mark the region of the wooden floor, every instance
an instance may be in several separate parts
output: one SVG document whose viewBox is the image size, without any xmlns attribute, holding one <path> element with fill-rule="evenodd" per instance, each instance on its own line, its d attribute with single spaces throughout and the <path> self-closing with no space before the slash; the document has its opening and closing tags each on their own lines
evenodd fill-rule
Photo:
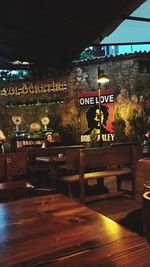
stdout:
<svg viewBox="0 0 150 267">
<path fill-rule="evenodd" d="M 131 230 L 138 232 L 139 234 L 143 234 L 142 223 L 142 216 L 141 207 L 136 201 L 131 198 L 132 197 L 127 195 L 125 196 L 119 197 L 105 200 L 101 200 L 93 202 L 87 204 L 85 205 L 92 209 L 97 211 L 111 219 L 123 225 Z M 114 177 L 108 179 L 105 183 L 106 188 L 110 191 L 112 191 L 112 192 L 117 190 L 115 181 Z M 131 182 L 128 180 L 124 180 L 123 183 L 122 187 L 125 189 L 130 190 L 131 188 Z M 62 188 L 62 184 L 59 191 L 59 192 L 64 194 L 64 190 Z"/>
<path fill-rule="evenodd" d="M 110 199 L 97 201 L 86 204 L 89 207 L 97 211 L 115 221 L 123 225 L 131 230 L 138 232 L 138 233 L 143 235 L 142 218 L 142 207 L 134 200 L 130 197 L 126 195 L 127 196 L 123 196 Z M 113 178 L 106 182 L 105 185 L 108 189 L 112 191 L 116 190 L 114 180 Z M 124 181 L 123 183 L 123 187 L 127 189 L 129 189 L 131 185 L 130 181 Z"/>
<path fill-rule="evenodd" d="M 89 207 L 99 212 L 113 220 L 117 222 L 124 218 L 130 213 L 135 210 L 140 208 L 141 206 L 135 202 L 135 200 L 125 197 L 121 196 L 123 197 L 112 198 L 114 199 L 109 199 L 105 200 L 97 201 L 91 203 L 85 204 Z"/>
</svg>

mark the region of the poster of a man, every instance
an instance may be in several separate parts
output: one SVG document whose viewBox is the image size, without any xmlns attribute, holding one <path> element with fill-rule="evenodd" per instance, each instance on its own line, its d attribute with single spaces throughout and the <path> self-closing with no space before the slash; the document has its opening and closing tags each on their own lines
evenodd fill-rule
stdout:
<svg viewBox="0 0 150 267">
<path fill-rule="evenodd" d="M 106 129 L 106 123 L 108 119 L 109 115 L 109 108 L 107 106 L 103 105 L 101 105 L 99 110 L 99 106 L 93 106 L 88 109 L 86 113 L 86 117 L 88 125 L 88 130 L 83 134 L 89 135 L 94 130 L 92 129 L 96 129 L 97 134 L 99 134 L 101 130 L 101 134 L 105 134 L 112 133 Z"/>
<path fill-rule="evenodd" d="M 81 136 L 81 142 L 93 142 L 93 140 L 95 140 L 94 142 L 99 142 L 99 140 L 106 141 L 114 141 L 114 135 L 112 127 L 113 113 L 113 106 L 114 100 L 112 91 L 103 92 L 101 96 L 101 102 L 99 106 L 99 98 L 97 92 L 93 92 L 81 93 L 80 96 L 80 108 Z"/>
</svg>

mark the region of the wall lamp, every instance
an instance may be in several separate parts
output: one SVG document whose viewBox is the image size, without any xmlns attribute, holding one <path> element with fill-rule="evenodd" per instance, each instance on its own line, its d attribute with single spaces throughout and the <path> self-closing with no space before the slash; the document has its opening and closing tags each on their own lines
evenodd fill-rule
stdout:
<svg viewBox="0 0 150 267">
<path fill-rule="evenodd" d="M 109 78 L 105 73 L 104 75 L 104 70 L 100 69 L 100 67 L 98 67 L 98 76 L 97 83 L 100 84 L 104 84 L 108 82 L 109 82 L 110 79 Z"/>
</svg>

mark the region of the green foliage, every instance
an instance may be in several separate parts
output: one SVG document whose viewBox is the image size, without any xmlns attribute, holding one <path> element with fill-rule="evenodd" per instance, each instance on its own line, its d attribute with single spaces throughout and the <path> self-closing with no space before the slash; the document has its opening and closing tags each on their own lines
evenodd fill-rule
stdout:
<svg viewBox="0 0 150 267">
<path fill-rule="evenodd" d="M 62 143 L 68 145 L 78 144 L 79 142 L 79 136 L 78 125 L 74 122 L 70 122 L 72 123 L 69 123 L 65 125 L 59 125 L 58 130 L 58 131 L 60 134 Z"/>
<path fill-rule="evenodd" d="M 140 142 L 142 138 L 142 136 L 146 133 L 148 126 L 148 117 L 144 110 L 143 106 L 138 100 L 137 96 L 135 95 L 134 94 L 131 98 L 129 97 L 127 91 L 126 93 L 118 95 L 119 96 L 116 100 L 114 104 L 114 119 L 112 123 L 115 135 L 115 138 L 116 142 Z"/>
<path fill-rule="evenodd" d="M 143 112 L 143 116 L 139 117 L 135 115 L 131 116 L 133 117 L 129 119 L 129 123 L 130 123 L 132 131 L 131 133 L 131 137 L 133 141 L 139 141 L 141 138 L 146 132 L 147 131 L 148 119 L 147 115 L 144 113 Z"/>
<path fill-rule="evenodd" d="M 113 130 L 115 134 L 115 141 L 120 142 L 127 142 L 127 137 L 125 135 L 125 126 L 126 128 L 125 122 L 124 120 L 118 117 L 116 117 L 116 119 L 112 122 Z"/>
</svg>

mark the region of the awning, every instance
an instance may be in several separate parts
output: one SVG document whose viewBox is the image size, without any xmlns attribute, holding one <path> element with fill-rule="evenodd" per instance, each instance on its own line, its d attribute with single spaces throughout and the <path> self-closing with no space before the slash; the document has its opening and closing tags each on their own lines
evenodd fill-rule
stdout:
<svg viewBox="0 0 150 267">
<path fill-rule="evenodd" d="M 104 37 L 104 38 L 100 43 L 100 44 L 107 45 L 131 44 L 143 44 L 150 43 L 150 0 L 147 0 L 136 10 L 121 23 L 109 36 Z"/>
</svg>

